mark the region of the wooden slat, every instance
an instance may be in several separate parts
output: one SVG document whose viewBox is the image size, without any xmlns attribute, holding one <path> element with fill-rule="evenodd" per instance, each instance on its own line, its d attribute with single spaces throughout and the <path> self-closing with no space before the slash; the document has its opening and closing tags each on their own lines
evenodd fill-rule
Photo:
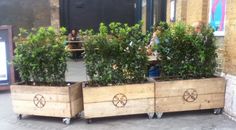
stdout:
<svg viewBox="0 0 236 130">
<path fill-rule="evenodd" d="M 13 105 L 13 108 L 14 112 L 18 114 L 33 115 L 47 116 L 56 117 L 71 117 L 70 108 L 70 103 L 66 103 L 52 102 L 47 102 L 45 106 L 42 108 L 38 108 L 34 105 L 33 101 L 24 101 L 14 100 L 12 101 Z"/>
<path fill-rule="evenodd" d="M 84 51 L 84 48 L 79 48 L 81 49 L 68 49 L 68 51 Z"/>
<path fill-rule="evenodd" d="M 66 43 L 84 43 L 84 41 L 66 41 Z"/>
<path fill-rule="evenodd" d="M 127 100 L 137 99 L 150 98 L 154 98 L 154 83 L 148 83 L 146 84 L 142 84 L 124 85 L 120 86 L 104 87 L 89 87 L 83 88 L 84 102 L 84 103 L 88 103 L 105 102 L 109 101 L 108 102 L 112 101 L 113 97 L 117 94 L 121 93 L 125 95 L 129 99 Z"/>
<path fill-rule="evenodd" d="M 39 88 L 31 87 L 32 88 L 28 87 L 27 86 L 27 90 L 32 89 L 31 91 L 33 91 L 30 94 L 29 91 L 19 92 L 18 89 L 19 91 L 22 86 L 18 87 L 12 87 L 11 99 L 12 98 L 14 100 L 19 100 L 32 101 L 36 94 L 39 94 L 43 96 L 47 102 L 70 102 L 70 100 L 68 94 L 70 92 L 66 90 L 68 90 L 68 87 L 65 89 L 61 87 L 60 86 L 58 90 L 58 88 L 53 92 L 48 93 L 48 89 L 51 89 L 51 87 L 43 88 L 37 89 Z M 81 84 L 76 84 L 72 86 L 71 87 L 71 93 L 72 97 L 71 99 L 72 101 L 79 98 L 80 97 L 82 97 L 82 91 Z M 34 89 L 40 90 L 42 91 L 33 92 L 35 91 L 36 90 Z M 59 90 L 62 90 L 63 94 L 62 93 L 60 94 L 61 91 Z M 56 90 L 60 92 L 55 92 Z M 24 90 L 26 89 L 24 88 L 23 88 Z M 67 92 L 67 95 L 66 93 Z"/>
<path fill-rule="evenodd" d="M 196 90 L 198 94 L 208 94 L 221 93 L 225 93 L 225 80 L 222 78 L 208 78 L 210 79 L 205 79 L 187 80 L 172 81 L 156 82 L 155 85 L 156 87 L 155 92 L 155 96 L 158 97 L 169 97 L 182 96 L 187 89 L 191 89 L 191 88 Z"/>
<path fill-rule="evenodd" d="M 51 94 L 45 94 L 41 92 L 36 93 L 39 94 L 43 96 L 47 102 L 60 102 L 64 103 L 62 102 L 69 103 L 70 101 L 69 96 L 67 95 Z M 26 93 L 12 93 L 11 96 L 12 100 L 18 100 L 29 101 L 33 101 L 34 98 L 36 94 L 32 93 L 34 94 Z"/>
<path fill-rule="evenodd" d="M 70 88 L 71 94 L 71 99 L 72 101 L 79 98 L 83 96 L 82 93 L 82 84 L 80 83 L 75 85 L 78 85 Z"/>
<path fill-rule="evenodd" d="M 71 102 L 71 109 L 72 111 L 71 116 L 73 117 L 77 115 L 77 114 L 83 110 L 83 101 L 82 97 L 79 98 Z"/>
<path fill-rule="evenodd" d="M 21 85 L 11 85 L 11 93 L 28 93 L 32 94 L 33 93 L 35 94 L 41 92 L 45 94 L 55 94 L 64 95 L 68 95 L 69 89 L 69 87 L 79 86 L 80 84 L 81 83 L 76 83 L 74 84 L 73 84 L 69 86 L 60 87 L 54 86 L 37 86 Z"/>
<path fill-rule="evenodd" d="M 205 95 L 198 95 L 198 98 L 193 102 L 188 102 L 184 101 L 182 96 L 180 97 L 172 97 L 156 98 L 156 111 L 159 112 L 171 112 L 182 111 L 195 110 L 208 109 L 219 108 L 223 108 L 224 106 L 224 94 L 210 94 Z"/>
<path fill-rule="evenodd" d="M 32 86 L 16 85 L 11 85 L 11 93 L 28 93 L 33 94 L 31 93 L 35 94 L 41 92 L 45 93 L 46 94 L 55 94 L 64 95 L 68 95 L 68 91 L 69 91 L 68 87 L 56 87 L 40 86 Z"/>
<path fill-rule="evenodd" d="M 89 118 L 104 117 L 114 116 L 125 115 L 141 114 L 146 113 L 150 113 L 154 112 L 154 100 L 153 98 L 149 98 L 149 99 L 128 100 L 127 105 L 126 103 L 125 107 L 119 108 L 115 107 L 112 102 L 104 102 L 92 103 L 88 103 L 84 104 L 84 110 L 85 118 Z"/>
</svg>

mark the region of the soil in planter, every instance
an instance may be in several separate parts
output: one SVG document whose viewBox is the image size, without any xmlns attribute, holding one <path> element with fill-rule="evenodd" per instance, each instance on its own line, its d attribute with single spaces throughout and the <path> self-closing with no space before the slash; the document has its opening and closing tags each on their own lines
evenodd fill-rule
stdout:
<svg viewBox="0 0 236 130">
<path fill-rule="evenodd" d="M 58 87 L 64 87 L 69 86 L 75 84 L 75 82 L 66 82 L 58 84 L 57 83 L 53 84 L 49 83 L 51 84 L 47 83 L 40 82 L 42 83 L 29 82 L 25 83 L 27 82 L 22 82 L 18 83 L 15 84 L 19 85 L 23 85 L 36 86 L 44 86 L 51 87 L 49 86 L 53 87 L 58 86 L 56 87 L 60 86 Z"/>
</svg>

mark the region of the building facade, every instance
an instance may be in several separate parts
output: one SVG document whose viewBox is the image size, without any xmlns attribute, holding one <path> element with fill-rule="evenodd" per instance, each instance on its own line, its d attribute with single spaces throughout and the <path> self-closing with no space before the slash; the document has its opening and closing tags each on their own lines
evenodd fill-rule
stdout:
<svg viewBox="0 0 236 130">
<path fill-rule="evenodd" d="M 37 1 L 33 0 L 1 0 L 0 3 L 0 15 L 1 19 L 0 21 L 0 25 L 12 25 L 13 29 L 14 35 L 18 33 L 19 28 L 25 28 L 29 29 L 35 27 L 46 26 L 53 25 L 58 26 L 59 22 L 59 21 L 55 19 L 59 18 L 59 13 L 57 5 L 57 0 L 41 0 Z"/>
<path fill-rule="evenodd" d="M 144 23 L 145 29 L 146 30 L 150 29 L 152 25 L 160 21 L 165 21 L 166 2 L 162 0 L 104 0 L 40 0 L 4 0 L 0 0 L 0 17 L 2 18 L 0 21 L 0 25 L 12 25 L 14 34 L 15 36 L 18 32 L 19 28 L 27 28 L 25 29 L 36 28 L 42 26 L 53 26 L 57 28 L 63 26 L 70 30 L 75 27 L 84 29 L 88 29 L 90 27 L 96 30 L 100 22 L 108 23 L 114 21 L 133 24 L 138 22 L 143 19 Z"/>
</svg>

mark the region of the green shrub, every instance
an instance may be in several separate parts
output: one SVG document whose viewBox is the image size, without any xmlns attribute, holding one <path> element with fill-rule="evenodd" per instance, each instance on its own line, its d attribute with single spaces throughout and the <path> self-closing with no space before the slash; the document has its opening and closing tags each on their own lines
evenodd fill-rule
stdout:
<svg viewBox="0 0 236 130">
<path fill-rule="evenodd" d="M 126 24 L 116 23 L 112 23 L 108 26 L 105 26 L 102 22 L 100 25 L 100 29 L 98 33 L 92 33 L 92 31 L 87 31 L 87 39 L 85 39 L 85 60 L 87 71 L 87 73 L 91 80 L 92 85 L 110 85 L 128 83 L 140 83 L 145 81 L 145 75 L 147 70 L 147 66 L 148 60 L 146 54 L 146 50 L 145 46 L 149 40 L 148 35 L 144 35 L 141 30 L 141 24 L 137 24 L 131 27 Z"/>
<path fill-rule="evenodd" d="M 159 35 L 160 40 L 160 44 L 157 49 L 161 59 L 161 76 L 165 78 L 177 78 L 186 79 L 193 78 L 212 77 L 215 71 L 216 63 L 216 48 L 214 44 L 215 39 L 213 33 L 214 32 L 212 28 L 208 26 L 202 25 L 200 33 L 194 32 L 194 28 L 183 23 L 175 23 L 168 25 L 168 28 L 166 28 L 166 24 L 162 24 L 160 28 L 164 28 Z"/>
<path fill-rule="evenodd" d="M 30 33 L 27 30 L 21 29 L 19 35 L 15 39 L 16 45 L 14 61 L 14 65 L 19 72 L 21 80 L 27 84 L 45 85 L 63 85 L 65 82 L 65 72 L 67 68 L 66 59 L 68 55 L 68 52 L 66 52 L 65 47 L 63 43 L 66 39 L 64 35 L 66 29 L 62 28 L 58 31 L 51 27 L 45 28 L 42 27 L 38 29 L 32 29 Z"/>
</svg>

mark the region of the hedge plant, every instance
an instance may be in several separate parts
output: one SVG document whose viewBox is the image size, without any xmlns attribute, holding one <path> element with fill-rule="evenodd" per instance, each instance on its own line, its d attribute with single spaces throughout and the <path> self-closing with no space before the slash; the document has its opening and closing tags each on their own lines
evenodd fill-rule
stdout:
<svg viewBox="0 0 236 130">
<path fill-rule="evenodd" d="M 215 43 L 214 45 L 215 38 L 213 32 L 215 31 L 209 26 L 203 25 L 200 32 L 195 32 L 193 27 L 182 23 L 172 23 L 167 26 L 163 22 L 160 27 L 161 31 L 159 35 L 160 43 L 157 49 L 161 60 L 160 62 L 161 66 L 161 77 L 166 78 L 189 79 L 194 78 L 213 77 L 215 71 L 216 63 L 216 56 L 217 58 Z"/>
<path fill-rule="evenodd" d="M 96 86 L 116 85 L 118 84 L 141 83 L 145 81 L 145 75 L 147 71 L 147 66 L 148 60 L 146 54 L 146 50 L 145 46 L 149 39 L 149 35 L 143 34 L 141 29 L 142 25 L 141 24 L 137 24 L 133 26 L 129 26 L 126 24 L 117 23 L 113 22 L 107 26 L 101 22 L 99 32 L 95 33 L 91 33 L 94 31 L 84 31 L 88 33 L 82 33 L 87 35 L 85 41 L 85 58 L 84 56 L 86 67 L 87 73 L 91 81 L 91 85 Z"/>
<path fill-rule="evenodd" d="M 64 34 L 66 30 L 62 27 L 59 31 L 51 27 L 46 28 L 42 27 L 41 28 L 28 31 L 24 29 L 20 29 L 20 33 L 18 35 L 15 39 L 16 47 L 15 51 L 14 64 L 19 73 L 21 80 L 27 84 L 42 85 L 64 85 L 65 81 L 65 72 L 67 68 L 66 59 L 69 53 L 65 49 L 63 42 L 66 40 L 66 36 Z"/>
</svg>

